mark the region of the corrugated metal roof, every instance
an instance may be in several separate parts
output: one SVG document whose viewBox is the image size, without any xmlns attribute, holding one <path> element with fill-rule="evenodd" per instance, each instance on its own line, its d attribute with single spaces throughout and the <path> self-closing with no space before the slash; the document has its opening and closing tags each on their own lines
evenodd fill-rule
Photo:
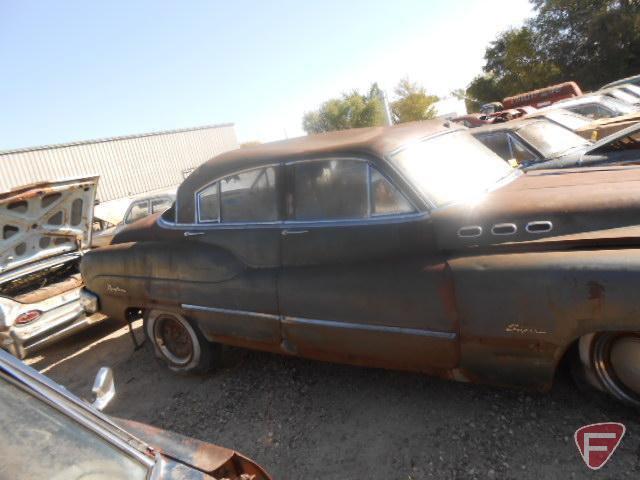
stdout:
<svg viewBox="0 0 640 480">
<path fill-rule="evenodd" d="M 221 153 L 238 147 L 233 124 L 216 125 L 117 137 L 5 151 L 0 153 L 0 192 L 21 185 L 64 178 L 92 175 L 100 175 L 98 197 L 102 202 L 129 196 L 181 183 L 188 173 L 203 162 Z"/>
<path fill-rule="evenodd" d="M 46 149 L 62 148 L 72 146 L 83 145 L 115 141 L 120 140 L 133 139 L 145 137 L 178 133 L 215 128 L 233 127 L 235 123 L 225 123 L 221 124 L 217 124 L 186 128 L 151 132 L 139 134 L 135 134 L 111 137 L 108 137 L 97 139 L 76 141 L 58 144 L 53 144 L 5 150 L 4 151 L 0 150 L 0 155 L 15 153 L 21 153 L 30 151 L 34 151 Z"/>
</svg>

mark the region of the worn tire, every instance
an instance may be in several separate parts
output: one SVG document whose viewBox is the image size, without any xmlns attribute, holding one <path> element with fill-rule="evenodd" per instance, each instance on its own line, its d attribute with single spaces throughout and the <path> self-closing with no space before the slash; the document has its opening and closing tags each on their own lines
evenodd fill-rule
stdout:
<svg viewBox="0 0 640 480">
<path fill-rule="evenodd" d="M 572 369 L 576 381 L 579 385 L 587 383 L 607 393 L 622 402 L 635 407 L 640 407 L 640 334 L 632 332 L 607 332 L 589 335 L 580 340 L 576 362 Z"/>
<path fill-rule="evenodd" d="M 178 313 L 161 310 L 148 310 L 144 316 L 144 329 L 148 342 L 155 356 L 172 371 L 183 373 L 204 373 L 210 371 L 215 365 L 219 358 L 220 346 L 207 341 L 197 326 Z"/>
</svg>

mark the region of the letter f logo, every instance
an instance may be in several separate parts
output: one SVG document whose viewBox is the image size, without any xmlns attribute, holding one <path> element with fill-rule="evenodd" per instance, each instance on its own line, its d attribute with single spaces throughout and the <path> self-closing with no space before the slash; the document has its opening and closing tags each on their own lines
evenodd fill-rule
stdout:
<svg viewBox="0 0 640 480">
<path fill-rule="evenodd" d="M 626 430 L 624 424 L 610 422 L 608 423 L 600 423 L 584 426 L 575 431 L 574 438 L 579 451 L 585 463 L 590 469 L 595 470 L 602 468 L 612 455 L 619 445 Z"/>
</svg>

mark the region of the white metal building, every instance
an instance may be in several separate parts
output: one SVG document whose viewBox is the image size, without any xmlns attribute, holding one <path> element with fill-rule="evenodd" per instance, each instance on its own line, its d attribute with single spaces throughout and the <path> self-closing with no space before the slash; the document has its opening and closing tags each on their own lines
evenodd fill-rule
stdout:
<svg viewBox="0 0 640 480">
<path fill-rule="evenodd" d="M 151 133 L 5 151 L 0 151 L 0 192 L 20 186 L 50 180 L 91 175 L 100 175 L 97 198 L 102 202 L 179 184 L 197 166 L 216 155 L 238 147 L 233 123 Z"/>
</svg>

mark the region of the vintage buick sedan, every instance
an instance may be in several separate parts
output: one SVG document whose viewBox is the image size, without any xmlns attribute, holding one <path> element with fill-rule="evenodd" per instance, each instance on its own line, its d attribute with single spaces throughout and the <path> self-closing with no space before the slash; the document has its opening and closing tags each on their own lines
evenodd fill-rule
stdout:
<svg viewBox="0 0 640 480">
<path fill-rule="evenodd" d="M 122 319 L 143 313 L 147 335 L 156 355 L 175 371 L 206 370 L 215 363 L 220 343 L 323 360 L 430 373 L 458 380 L 548 390 L 561 361 L 571 361 L 577 375 L 626 402 L 639 404 L 640 304 L 636 291 L 640 275 L 640 169 L 627 167 L 523 173 L 509 166 L 462 127 L 448 122 L 429 121 L 394 126 L 336 132 L 278 142 L 221 154 L 200 166 L 179 188 L 173 208 L 130 225 L 114 238 L 114 244 L 85 254 L 80 268 L 86 283 L 84 294 L 86 308 Z"/>
</svg>

